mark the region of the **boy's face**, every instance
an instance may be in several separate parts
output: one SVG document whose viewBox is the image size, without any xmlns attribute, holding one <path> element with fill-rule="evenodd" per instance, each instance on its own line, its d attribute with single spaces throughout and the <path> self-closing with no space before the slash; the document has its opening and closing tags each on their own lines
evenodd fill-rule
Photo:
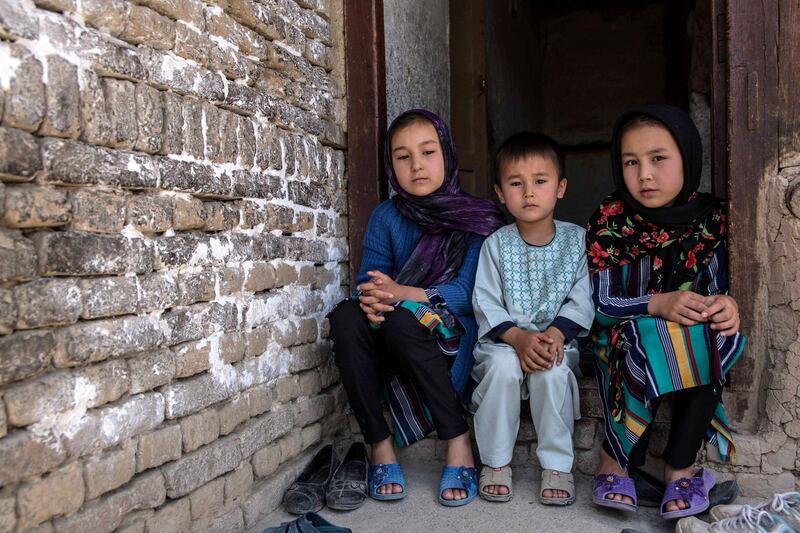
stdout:
<svg viewBox="0 0 800 533">
<path fill-rule="evenodd" d="M 438 135 L 433 125 L 427 121 L 416 121 L 399 130 L 394 133 L 391 141 L 392 155 L 392 165 L 399 184 L 408 193 L 417 196 L 426 196 L 436 191 L 442 186 L 444 179 L 444 159 Z"/>
<path fill-rule="evenodd" d="M 536 155 L 502 163 L 500 170 L 500 186 L 495 185 L 495 190 L 501 203 L 505 205 L 517 221 L 531 223 L 552 219 L 553 213 L 557 199 L 563 198 L 567 184 L 567 179 L 559 179 L 557 167 L 551 158 Z"/>
<path fill-rule="evenodd" d="M 634 127 L 623 134 L 621 141 L 621 156 L 624 181 L 627 188 L 636 201 L 648 208 L 659 208 L 672 205 L 683 187 L 684 179 L 684 171 L 681 153 L 672 135 L 666 128 L 654 125 L 643 124 Z"/>
</svg>

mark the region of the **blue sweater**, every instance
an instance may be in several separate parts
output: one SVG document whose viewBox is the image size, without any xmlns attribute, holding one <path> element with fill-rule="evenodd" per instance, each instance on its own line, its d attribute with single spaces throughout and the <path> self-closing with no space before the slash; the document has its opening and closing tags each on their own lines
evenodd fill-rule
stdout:
<svg viewBox="0 0 800 533">
<path fill-rule="evenodd" d="M 373 270 L 378 270 L 394 279 L 410 256 L 422 234 L 420 227 L 414 222 L 403 216 L 396 208 L 392 199 L 381 203 L 372 213 L 366 229 L 364 240 L 364 251 L 356 284 L 366 282 L 369 278 L 366 273 Z M 447 283 L 435 286 L 446 303 L 446 308 L 459 319 L 467 332 L 460 339 L 457 360 L 467 364 L 459 364 L 451 369 L 457 373 L 451 376 L 456 390 L 463 390 L 472 369 L 472 351 L 477 338 L 477 326 L 474 316 L 471 301 L 480 251 L 484 237 L 476 234 L 467 234 L 467 248 L 462 265 L 455 277 Z"/>
</svg>

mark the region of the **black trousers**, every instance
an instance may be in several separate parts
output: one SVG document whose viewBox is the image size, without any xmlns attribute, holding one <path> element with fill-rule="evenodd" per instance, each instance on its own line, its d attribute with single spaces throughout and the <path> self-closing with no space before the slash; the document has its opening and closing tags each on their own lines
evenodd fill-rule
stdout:
<svg viewBox="0 0 800 533">
<path fill-rule="evenodd" d="M 678 391 L 669 395 L 672 399 L 672 416 L 667 444 L 662 457 L 668 465 L 676 469 L 687 468 L 693 464 L 722 395 L 722 386 L 718 384 L 710 384 Z M 648 426 L 632 450 L 629 456 L 629 466 L 638 467 L 644 464 L 652 426 Z M 603 448 L 610 456 L 614 457 L 610 444 L 606 439 L 603 444 Z M 660 404 L 660 400 L 654 400 L 652 407 L 654 418 Z"/>
<path fill-rule="evenodd" d="M 445 440 L 456 437 L 468 431 L 465 411 L 451 384 L 447 362 L 437 345 L 436 339 L 407 309 L 399 308 L 384 315 L 385 320 L 378 329 L 372 328 L 356 300 L 344 300 L 329 314 L 330 328 L 336 364 L 339 368 L 343 385 L 367 443 L 377 443 L 389 437 L 390 432 L 382 411 L 382 377 L 384 369 L 389 367 L 397 373 L 409 378 L 429 410 L 439 438 Z"/>
</svg>

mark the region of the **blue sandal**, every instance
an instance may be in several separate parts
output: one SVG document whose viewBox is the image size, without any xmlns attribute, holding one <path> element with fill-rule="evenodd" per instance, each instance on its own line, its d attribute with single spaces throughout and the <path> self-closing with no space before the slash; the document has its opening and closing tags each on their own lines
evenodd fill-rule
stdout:
<svg viewBox="0 0 800 533">
<path fill-rule="evenodd" d="M 468 504 L 477 496 L 478 488 L 477 469 L 474 467 L 463 467 L 445 466 L 443 470 L 439 488 L 439 494 L 438 499 L 439 503 L 445 506 L 452 507 L 462 506 Z M 467 491 L 467 497 L 463 499 L 453 500 L 447 500 L 443 498 L 442 493 L 448 489 L 454 490 L 461 489 Z"/>
<path fill-rule="evenodd" d="M 406 497 L 406 482 L 401 465 L 395 463 L 390 464 L 374 464 L 369 466 L 368 475 L 369 494 L 373 499 L 382 501 L 391 500 L 398 500 Z M 401 486 L 403 490 L 399 493 L 391 493 L 381 494 L 377 492 L 378 488 L 388 484 L 397 484 Z"/>
</svg>

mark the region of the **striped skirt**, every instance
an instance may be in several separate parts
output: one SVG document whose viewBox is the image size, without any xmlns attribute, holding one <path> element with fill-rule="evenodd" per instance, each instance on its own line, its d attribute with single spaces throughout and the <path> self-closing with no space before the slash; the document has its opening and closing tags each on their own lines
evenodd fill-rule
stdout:
<svg viewBox="0 0 800 533">
<path fill-rule="evenodd" d="M 673 392 L 716 382 L 723 382 L 727 373 L 743 352 L 746 339 L 740 334 L 728 337 L 720 336 L 706 324 L 684 326 L 651 316 L 644 316 L 619 322 L 598 313 L 597 320 L 600 327 L 594 335 L 597 380 L 605 417 L 605 435 L 621 466 L 627 467 L 630 452 L 654 418 L 649 403 L 654 399 Z M 720 402 L 705 436 L 707 441 L 718 447 L 722 459 L 727 462 L 735 462 L 735 450 L 724 406 Z"/>
</svg>

